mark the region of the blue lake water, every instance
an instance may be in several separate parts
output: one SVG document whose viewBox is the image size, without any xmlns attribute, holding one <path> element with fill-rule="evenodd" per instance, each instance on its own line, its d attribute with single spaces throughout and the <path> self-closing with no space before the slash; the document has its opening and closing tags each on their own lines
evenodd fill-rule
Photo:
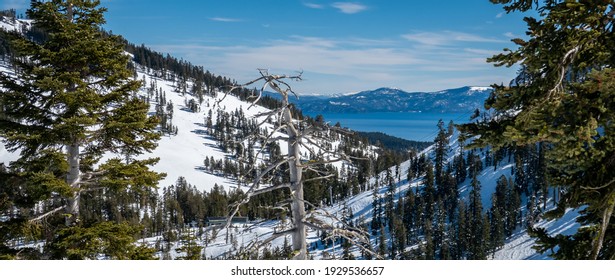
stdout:
<svg viewBox="0 0 615 280">
<path fill-rule="evenodd" d="M 469 114 L 461 113 L 427 113 L 389 112 L 381 112 L 379 113 L 322 113 L 326 121 L 333 125 L 339 121 L 341 125 L 357 131 L 374 132 L 380 132 L 405 139 L 419 141 L 433 141 L 437 133 L 437 123 L 441 118 L 444 122 L 446 127 L 451 119 L 455 124 L 465 123 L 469 121 Z M 320 113 L 306 112 L 306 114 L 314 117 Z"/>
</svg>

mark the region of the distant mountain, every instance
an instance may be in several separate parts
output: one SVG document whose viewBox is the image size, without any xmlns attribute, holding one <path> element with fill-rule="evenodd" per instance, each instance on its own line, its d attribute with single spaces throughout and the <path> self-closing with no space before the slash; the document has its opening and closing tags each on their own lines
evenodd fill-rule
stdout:
<svg viewBox="0 0 615 280">
<path fill-rule="evenodd" d="M 332 113 L 351 113 L 374 112 L 427 112 L 450 113 L 466 113 L 478 108 L 482 108 L 484 101 L 491 93 L 492 89 L 488 87 L 473 87 L 468 86 L 459 88 L 443 90 L 436 92 L 407 92 L 399 89 L 387 88 L 382 88 L 350 94 L 332 96 L 328 97 L 324 96 L 302 96 L 298 99 L 293 97 L 293 100 L 302 111 L 307 112 Z"/>
</svg>

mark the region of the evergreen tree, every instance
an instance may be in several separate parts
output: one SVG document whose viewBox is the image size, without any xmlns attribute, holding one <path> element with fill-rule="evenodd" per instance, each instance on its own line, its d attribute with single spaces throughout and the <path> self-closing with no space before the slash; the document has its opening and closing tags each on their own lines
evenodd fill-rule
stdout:
<svg viewBox="0 0 615 280">
<path fill-rule="evenodd" d="M 162 176 L 149 170 L 148 166 L 156 163 L 157 159 L 136 160 L 135 156 L 154 149 L 159 136 L 155 131 L 156 119 L 147 116 L 148 105 L 135 96 L 141 82 L 132 80 L 132 71 L 128 69 L 129 60 L 118 37 L 102 33 L 100 28 L 105 22 L 103 16 L 105 9 L 98 7 L 99 1 L 74 0 L 33 1 L 27 15 L 34 20 L 34 25 L 48 33 L 48 38 L 39 44 L 17 35 L 11 42 L 18 54 L 14 65 L 18 70 L 18 78 L 5 73 L 0 73 L 0 103 L 4 109 L 0 122 L 0 133 L 8 150 L 20 152 L 20 158 L 8 168 L 8 173 L 20 179 L 2 183 L 15 184 L 20 188 L 36 192 L 35 199 L 55 198 L 56 207 L 49 215 L 61 208 L 65 214 L 65 226 L 69 227 L 56 237 L 71 240 L 71 234 L 81 234 L 89 228 L 99 232 L 104 231 L 101 227 L 107 226 L 114 230 L 114 225 L 110 223 L 91 225 L 92 221 L 83 221 L 80 217 L 80 204 L 82 195 L 94 189 L 103 188 L 116 191 L 129 190 L 142 193 L 157 185 Z M 117 157 L 101 162 L 101 156 L 106 153 L 115 153 Z M 122 230 L 116 232 L 125 234 L 129 231 Z M 90 257 L 89 253 L 78 256 Z M 53 242 L 64 242 L 56 238 Z"/>
<path fill-rule="evenodd" d="M 434 141 L 435 145 L 434 151 L 435 153 L 434 165 L 435 167 L 435 182 L 438 187 L 438 192 L 440 196 L 441 190 L 443 182 L 445 164 L 445 160 L 447 155 L 448 143 L 448 134 L 444 127 L 444 123 L 441 118 L 438 123 L 438 133 Z"/>
<path fill-rule="evenodd" d="M 384 259 L 387 254 L 387 246 L 386 233 L 385 229 L 384 224 L 381 224 L 380 227 L 380 232 L 378 244 L 378 254 Z"/>
<path fill-rule="evenodd" d="M 425 219 L 430 220 L 428 221 L 433 221 L 434 213 L 434 204 L 436 200 L 436 190 L 434 186 L 434 178 L 433 167 L 430 162 L 426 168 L 426 175 L 424 181 L 425 186 L 423 189 L 422 195 L 424 202 L 424 208 L 425 206 L 424 213 Z"/>
<path fill-rule="evenodd" d="M 565 187 L 557 209 L 546 216 L 552 219 L 561 216 L 566 208 L 587 206 L 578 219 L 582 226 L 574 235 L 566 237 L 550 237 L 545 234 L 538 234 L 540 252 L 546 252 L 553 249 L 555 258 L 590 259 L 611 259 L 615 253 L 615 229 L 612 225 L 615 205 L 615 133 L 615 77 L 613 67 L 615 61 L 614 2 L 610 1 L 545 1 L 523 0 L 491 0 L 503 4 L 507 12 L 536 10 L 538 18 L 529 16 L 524 19 L 528 26 L 528 39 L 513 39 L 519 48 L 495 56 L 488 60 L 499 66 L 510 66 L 516 64 L 521 66 L 518 76 L 509 86 L 495 86 L 495 92 L 485 103 L 486 108 L 496 110 L 496 118 L 462 126 L 461 129 L 467 133 L 481 136 L 474 140 L 475 145 L 491 145 L 498 148 L 510 145 L 525 145 L 543 143 L 547 147 L 546 160 L 553 184 Z"/>
<path fill-rule="evenodd" d="M 372 212 L 371 229 L 372 235 L 376 234 L 383 224 L 383 211 L 382 200 L 379 194 L 379 188 L 380 187 L 376 186 L 373 188 L 372 195 Z"/>
<path fill-rule="evenodd" d="M 422 250 L 423 248 L 423 255 L 424 259 L 429 260 L 434 260 L 435 258 L 435 254 L 434 233 L 433 226 L 431 221 L 425 220 L 424 229 L 424 244 Z"/>
<path fill-rule="evenodd" d="M 470 237 L 468 245 L 468 259 L 484 259 L 485 257 L 485 228 L 481 195 L 481 186 L 476 176 L 476 171 L 471 183 L 472 188 L 470 192 L 468 211 L 469 233 Z"/>
<path fill-rule="evenodd" d="M 455 234 L 455 238 L 456 250 L 453 251 L 455 255 L 456 259 L 464 259 L 466 258 L 469 245 L 472 239 L 469 238 L 469 230 L 468 211 L 467 207 L 463 199 L 459 204 L 457 208 L 458 218 L 456 219 Z"/>
<path fill-rule="evenodd" d="M 385 201 L 385 206 L 384 204 L 386 220 L 387 227 L 388 225 L 390 230 L 391 226 L 391 221 L 393 218 L 394 201 L 396 190 L 396 185 L 394 180 L 391 174 L 390 169 L 387 169 L 385 180 L 387 181 L 387 187 L 384 199 Z"/>
<path fill-rule="evenodd" d="M 415 237 L 416 230 L 415 229 L 417 217 L 415 201 L 415 194 L 410 188 L 406 193 L 404 200 L 404 209 L 402 219 L 403 219 L 403 223 L 406 227 L 405 231 L 407 234 L 407 240 L 414 241 Z"/>
<path fill-rule="evenodd" d="M 183 253 L 186 255 L 177 258 L 180 260 L 201 260 L 201 251 L 203 250 L 203 246 L 199 245 L 196 237 L 194 234 L 188 233 L 189 234 L 182 235 L 179 241 L 181 245 L 179 248 L 175 249 L 178 253 Z"/>
</svg>

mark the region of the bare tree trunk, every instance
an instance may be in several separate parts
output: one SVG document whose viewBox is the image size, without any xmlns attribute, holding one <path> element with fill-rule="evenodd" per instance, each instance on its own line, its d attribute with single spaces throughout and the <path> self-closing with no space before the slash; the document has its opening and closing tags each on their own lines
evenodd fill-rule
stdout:
<svg viewBox="0 0 615 280">
<path fill-rule="evenodd" d="M 608 227 L 610 219 L 613 214 L 615 206 L 615 200 L 611 197 L 608 202 L 608 207 L 604 209 L 600 231 L 598 236 L 594 243 L 593 249 L 592 250 L 591 259 L 596 260 L 598 259 L 600 251 L 603 245 L 605 234 L 606 236 L 606 231 Z"/>
<path fill-rule="evenodd" d="M 247 197 L 239 203 L 237 203 L 227 219 L 226 228 L 230 226 L 232 217 L 239 211 L 239 207 L 249 202 L 252 196 L 270 192 L 282 188 L 291 188 L 290 201 L 292 228 L 276 233 L 258 244 L 267 244 L 279 237 L 291 234 L 294 259 L 304 260 L 308 258 L 307 245 L 307 226 L 315 229 L 331 231 L 334 236 L 341 236 L 352 242 L 353 239 L 359 239 L 365 243 L 370 241 L 360 230 L 354 229 L 350 230 L 342 229 L 321 221 L 323 215 L 341 223 L 336 217 L 324 211 L 307 213 L 305 206 L 309 203 L 304 200 L 303 183 L 308 181 L 323 180 L 332 177 L 332 174 L 303 180 L 302 173 L 304 168 L 316 171 L 312 166 L 341 161 L 350 161 L 350 157 L 336 151 L 332 151 L 331 145 L 321 136 L 322 142 L 318 143 L 309 136 L 318 131 L 324 131 L 319 127 L 315 127 L 299 130 L 293 117 L 289 100 L 289 94 L 297 95 L 284 80 L 301 80 L 301 73 L 297 76 L 277 75 L 271 75 L 264 69 L 259 69 L 261 77 L 242 85 L 231 88 L 222 98 L 223 99 L 236 88 L 244 88 L 258 81 L 263 81 L 264 85 L 250 107 L 255 105 L 260 99 L 265 89 L 269 87 L 282 96 L 282 107 L 271 112 L 257 115 L 269 117 L 280 117 L 272 132 L 265 136 L 256 135 L 251 137 L 260 139 L 264 138 L 266 143 L 277 141 L 287 141 L 288 153 L 282 160 L 271 164 L 259 173 L 246 193 Z M 290 182 L 261 188 L 259 184 L 265 174 L 286 163 L 289 163 Z M 301 147 L 311 151 L 311 156 L 308 162 L 302 162 L 301 153 Z M 377 254 L 357 243 L 353 243 L 375 255 Z M 273 135 L 279 133 L 285 133 L 287 137 Z M 259 126 L 266 123 L 265 119 Z"/>
<path fill-rule="evenodd" d="M 66 206 L 66 212 L 71 215 L 65 220 L 68 227 L 73 223 L 77 222 L 79 216 L 79 212 L 80 188 L 79 186 L 81 174 L 80 173 L 80 166 L 79 157 L 80 151 L 78 142 L 74 142 L 67 147 L 67 155 L 69 163 L 69 171 L 67 175 L 66 181 L 70 186 L 73 189 L 74 193 L 72 197 L 68 199 L 68 202 Z"/>
<path fill-rule="evenodd" d="M 292 221 L 295 228 L 292 235 L 293 250 L 298 253 L 297 254 L 294 259 L 307 260 L 306 228 L 303 220 L 306 216 L 303 187 L 300 148 L 300 139 L 299 134 L 294 125 L 290 109 L 287 105 L 284 111 L 283 116 L 285 124 L 288 126 L 288 134 L 289 138 L 288 145 L 288 155 L 295 158 L 291 161 L 289 163 L 291 189 L 291 203 Z M 288 104 L 288 96 L 284 96 L 286 105 Z"/>
</svg>

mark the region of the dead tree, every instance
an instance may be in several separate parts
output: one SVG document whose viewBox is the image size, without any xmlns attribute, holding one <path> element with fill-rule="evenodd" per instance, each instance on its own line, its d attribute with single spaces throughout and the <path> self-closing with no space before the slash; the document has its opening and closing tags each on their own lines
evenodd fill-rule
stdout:
<svg viewBox="0 0 615 280">
<path fill-rule="evenodd" d="M 289 200 L 291 216 L 291 228 L 274 233 L 271 237 L 253 245 L 258 246 L 270 242 L 278 237 L 290 234 L 292 238 L 292 248 L 295 253 L 294 259 L 307 259 L 307 228 L 330 231 L 332 235 L 348 239 L 354 244 L 360 246 L 360 243 L 369 243 L 366 233 L 356 228 L 336 226 L 344 223 L 334 216 L 321 209 L 316 211 L 316 207 L 308 203 L 304 198 L 303 184 L 309 181 L 326 179 L 335 176 L 331 174 L 324 174 L 315 166 L 341 161 L 351 161 L 350 157 L 332 148 L 329 149 L 323 146 L 321 141 L 331 141 L 318 134 L 327 130 L 343 130 L 333 127 L 310 127 L 305 121 L 293 118 L 292 106 L 288 99 L 291 94 L 298 96 L 286 81 L 301 81 L 301 74 L 293 76 L 285 75 L 270 75 L 267 70 L 259 69 L 260 77 L 245 84 L 233 87 L 225 95 L 238 88 L 243 88 L 259 82 L 264 83 L 259 92 L 252 97 L 255 99 L 250 107 L 254 106 L 260 99 L 264 91 L 269 88 L 281 96 L 282 107 L 264 113 L 258 114 L 257 118 L 265 117 L 257 127 L 261 127 L 269 119 L 275 119 L 276 123 L 272 131 L 268 135 L 250 134 L 250 138 L 262 138 L 266 144 L 276 141 L 282 141 L 287 143 L 288 151 L 279 161 L 271 163 L 265 168 L 259 171 L 248 187 L 244 199 L 235 204 L 231 211 L 227 221 L 226 228 L 230 226 L 232 217 L 238 213 L 240 206 L 249 202 L 251 197 L 276 190 L 286 188 L 290 190 Z M 276 185 L 268 184 L 262 180 L 268 173 L 285 164 L 289 167 L 290 182 Z M 305 180 L 302 176 L 304 170 L 313 170 L 322 176 Z M 301 158 L 302 151 L 309 152 L 309 158 Z M 312 210 L 308 213 L 305 205 L 310 205 Z"/>
</svg>

